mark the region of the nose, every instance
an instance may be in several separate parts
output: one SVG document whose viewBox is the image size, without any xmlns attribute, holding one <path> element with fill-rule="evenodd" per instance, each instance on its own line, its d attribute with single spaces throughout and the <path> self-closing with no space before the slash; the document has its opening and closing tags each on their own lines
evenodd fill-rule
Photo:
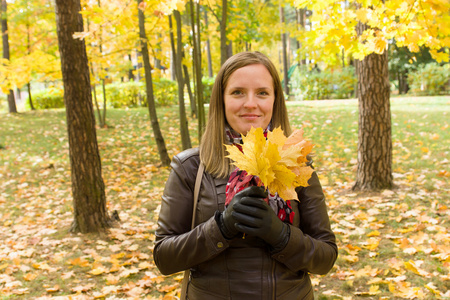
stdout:
<svg viewBox="0 0 450 300">
<path fill-rule="evenodd" d="M 247 98 L 246 96 L 246 102 L 245 100 L 244 107 L 247 108 L 256 108 L 257 106 L 257 97 L 253 94 L 248 94 Z"/>
</svg>

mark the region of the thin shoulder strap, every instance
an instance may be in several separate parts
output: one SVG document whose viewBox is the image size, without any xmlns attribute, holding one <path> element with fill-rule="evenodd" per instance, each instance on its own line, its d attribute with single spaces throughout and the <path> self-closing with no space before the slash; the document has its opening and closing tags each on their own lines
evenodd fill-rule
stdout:
<svg viewBox="0 0 450 300">
<path fill-rule="evenodd" d="M 197 207 L 200 188 L 203 174 L 204 170 L 204 165 L 200 162 L 196 178 L 194 189 L 193 209 L 192 214 L 191 230 L 195 227 L 195 223 L 196 211 Z M 180 299 L 186 299 L 187 287 L 187 285 L 189 281 L 190 274 L 190 270 L 188 269 L 189 270 L 185 270 L 183 279 L 181 289 Z"/>
<path fill-rule="evenodd" d="M 193 229 L 195 225 L 195 220 L 196 212 L 198 201 L 199 194 L 202 178 L 204 169 L 204 165 L 200 162 L 196 178 L 194 190 L 194 198 L 193 207 L 192 218 L 191 229 Z"/>
</svg>

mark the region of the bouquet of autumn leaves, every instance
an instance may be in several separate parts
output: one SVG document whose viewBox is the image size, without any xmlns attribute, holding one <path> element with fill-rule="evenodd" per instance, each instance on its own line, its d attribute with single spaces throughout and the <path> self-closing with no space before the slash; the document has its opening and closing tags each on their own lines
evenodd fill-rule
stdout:
<svg viewBox="0 0 450 300">
<path fill-rule="evenodd" d="M 306 156 L 311 152 L 313 145 L 311 142 L 303 138 L 303 129 L 297 129 L 287 138 L 280 127 L 268 132 L 266 138 L 262 128 L 252 128 L 246 135 L 242 137 L 243 144 L 242 151 L 234 145 L 225 145 L 229 155 L 226 157 L 230 158 L 238 169 L 243 170 L 249 175 L 245 181 L 249 186 L 251 181 L 256 182 L 258 186 L 263 186 L 269 190 L 271 194 L 277 193 L 282 198 L 286 200 L 295 200 L 299 201 L 295 188 L 299 186 L 306 187 L 313 172 L 312 168 L 306 164 L 308 160 Z"/>
</svg>

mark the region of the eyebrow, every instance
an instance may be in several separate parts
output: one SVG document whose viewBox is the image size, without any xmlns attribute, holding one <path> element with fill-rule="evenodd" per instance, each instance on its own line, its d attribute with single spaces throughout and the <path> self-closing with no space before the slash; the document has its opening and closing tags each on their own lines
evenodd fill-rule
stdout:
<svg viewBox="0 0 450 300">
<path fill-rule="evenodd" d="M 245 87 L 235 86 L 233 87 L 228 87 L 225 89 L 246 89 Z M 273 88 L 271 87 L 260 87 L 256 89 L 272 89 L 273 91 Z"/>
</svg>

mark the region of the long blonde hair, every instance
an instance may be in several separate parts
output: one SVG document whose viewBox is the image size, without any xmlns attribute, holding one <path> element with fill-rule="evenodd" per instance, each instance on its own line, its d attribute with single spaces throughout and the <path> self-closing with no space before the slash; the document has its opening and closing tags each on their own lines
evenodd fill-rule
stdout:
<svg viewBox="0 0 450 300">
<path fill-rule="evenodd" d="M 265 66 L 271 75 L 273 82 L 275 97 L 271 124 L 272 128 L 278 128 L 280 125 L 286 136 L 290 135 L 291 131 L 281 82 L 276 68 L 266 55 L 256 51 L 254 52 L 243 52 L 236 54 L 228 59 L 222 66 L 217 75 L 212 91 L 209 108 L 209 115 L 207 124 L 200 145 L 200 160 L 205 166 L 206 171 L 216 177 L 222 178 L 227 177 L 231 173 L 232 165 L 230 160 L 224 156 L 227 156 L 224 144 L 226 140 L 225 125 L 227 123 L 225 115 L 224 92 L 230 77 L 236 70 L 249 65 L 257 64 L 261 64 Z"/>
</svg>

